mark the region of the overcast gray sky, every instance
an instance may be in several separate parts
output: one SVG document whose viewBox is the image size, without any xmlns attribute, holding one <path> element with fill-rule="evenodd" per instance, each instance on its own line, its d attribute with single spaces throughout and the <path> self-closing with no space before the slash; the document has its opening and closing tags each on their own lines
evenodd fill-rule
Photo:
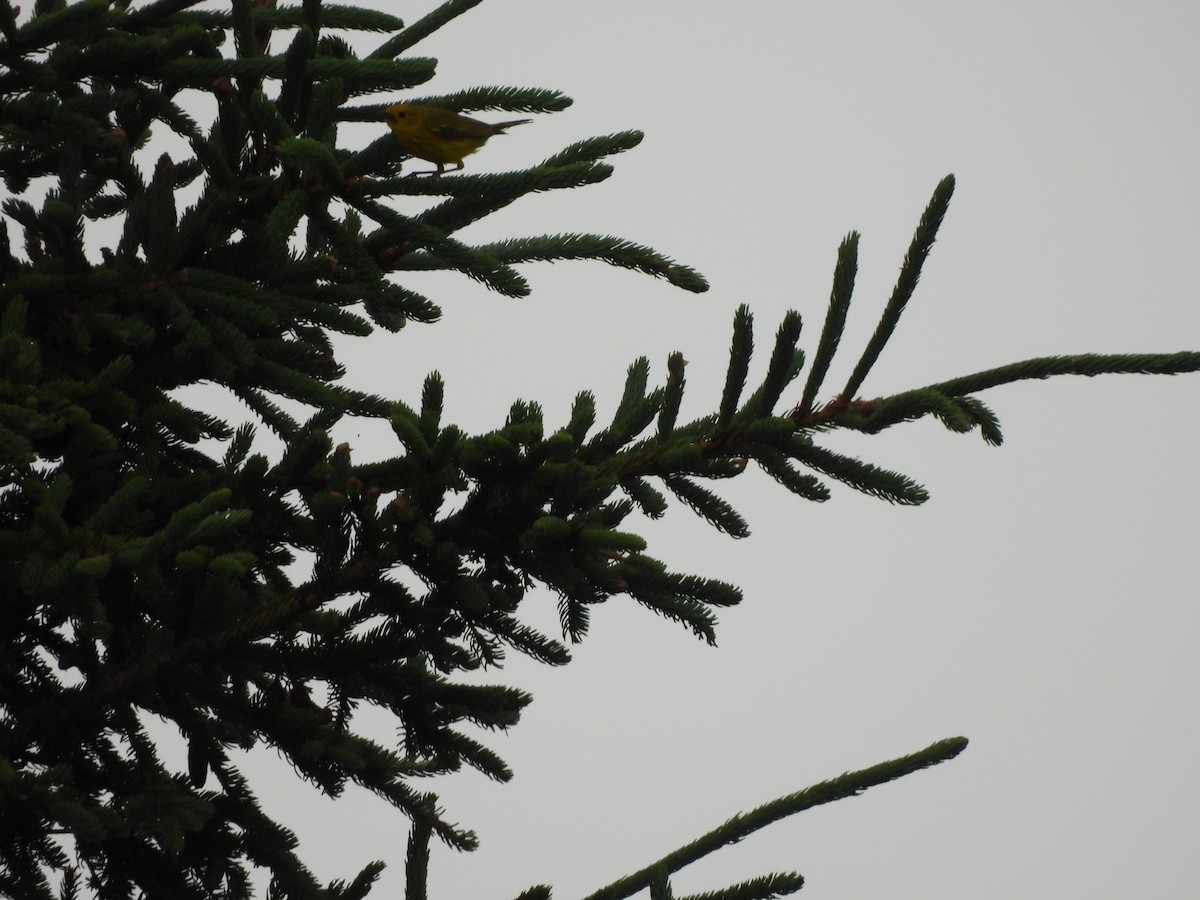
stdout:
<svg viewBox="0 0 1200 900">
<path fill-rule="evenodd" d="M 479 831 L 479 852 L 433 851 L 431 898 L 510 898 L 535 882 L 552 883 L 557 899 L 590 893 L 757 803 L 961 733 L 973 742 L 958 760 L 781 823 L 679 876 L 678 895 L 784 869 L 804 873 L 804 898 L 1171 898 L 1194 893 L 1199 824 L 1195 558 L 1200 488 L 1194 465 L 1200 376 L 1063 378 L 984 393 L 1005 428 L 1002 449 L 923 421 L 873 438 L 835 434 L 827 443 L 917 478 L 933 493 L 925 507 L 898 509 L 839 487 L 825 505 L 805 504 L 758 475 L 721 486 L 752 523 L 753 537 L 734 543 L 679 508 L 646 533 L 653 553 L 677 569 L 740 583 L 746 603 L 723 613 L 716 650 L 620 598 L 594 611 L 592 634 L 566 669 L 543 669 L 516 659 L 493 679 L 530 689 L 536 698 L 519 728 L 488 739 L 517 772 L 508 786 L 466 772 L 438 783 L 450 819 Z M 461 278 L 412 280 L 445 308 L 443 323 L 344 345 L 351 383 L 415 402 L 429 369 L 446 375 L 448 418 L 476 431 L 500 424 L 513 398 L 537 399 L 560 424 L 576 391 L 594 388 L 611 411 L 629 361 L 648 354 L 661 378 L 671 350 L 689 359 L 685 417 L 713 409 L 724 374 L 733 309 L 750 303 L 763 349 L 787 308 L 803 312 L 809 349 L 819 333 L 838 243 L 852 228 L 863 232 L 856 300 L 829 387 L 843 382 L 885 302 L 918 218 L 939 178 L 953 171 L 959 188 L 914 300 L 863 392 L 874 397 L 1029 357 L 1059 353 L 1200 350 L 1199 7 L 1192 3 L 821 3 L 490 0 L 415 49 L 440 59 L 439 76 L 411 98 L 488 83 L 560 88 L 576 105 L 498 138 L 467 162 L 469 172 L 528 166 L 577 139 L 638 127 L 648 135 L 602 186 L 529 198 L 462 234 L 474 240 L 572 230 L 612 233 L 649 244 L 705 272 L 713 288 L 703 296 L 590 262 L 528 267 L 533 296 L 504 300 Z M 314 802 L 300 832 L 322 877 L 348 876 L 372 858 L 391 861 L 379 896 L 401 892 L 406 820 L 370 797 L 351 795 L 334 804 Z M 357 460 L 392 454 L 392 443 L 349 428 Z M 553 629 L 553 597 L 529 600 L 533 620 Z M 411 22 L 434 4 L 377 2 Z"/>
</svg>

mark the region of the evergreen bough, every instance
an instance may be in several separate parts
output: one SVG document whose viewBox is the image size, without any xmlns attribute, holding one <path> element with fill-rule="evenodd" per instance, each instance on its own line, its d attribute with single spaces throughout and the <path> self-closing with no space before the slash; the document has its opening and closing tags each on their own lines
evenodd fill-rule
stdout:
<svg viewBox="0 0 1200 900">
<path fill-rule="evenodd" d="M 385 103 L 433 77 L 434 60 L 402 54 L 479 0 L 451 0 L 409 26 L 389 14 L 321 0 L 292 5 L 232 0 L 227 10 L 185 1 L 37 0 L 26 14 L 0 0 L 0 170 L 5 182 L 0 258 L 0 893 L 18 898 L 250 897 L 253 868 L 269 870 L 271 897 L 362 898 L 383 864 L 323 887 L 304 865 L 290 830 L 266 816 L 228 751 L 270 744 L 319 790 L 336 797 L 351 782 L 379 794 L 411 818 L 406 896 L 424 899 L 430 838 L 469 850 L 475 835 L 450 824 L 414 779 L 468 765 L 502 781 L 511 775 L 503 760 L 460 727 L 509 728 L 531 697 L 514 687 L 459 684 L 454 674 L 501 663 L 509 647 L 555 666 L 569 661 L 567 646 L 521 622 L 521 601 L 534 586 L 556 592 L 565 638 L 582 640 L 594 605 L 623 594 L 714 642 L 715 609 L 742 599 L 734 585 L 671 571 L 626 524 L 633 512 L 662 517 L 670 494 L 734 538 L 749 532 L 743 517 L 705 483 L 738 475 L 752 462 L 801 498 L 826 500 L 828 478 L 897 504 L 921 504 L 927 492 L 908 477 L 820 446 L 820 434 L 839 427 L 872 432 L 929 415 L 1000 444 L 998 421 L 974 394 L 1019 379 L 1108 372 L 1177 373 L 1200 369 L 1200 353 L 1039 358 L 871 400 L 857 394 L 912 295 L 954 189 L 946 177 L 922 217 L 893 294 L 847 383 L 828 403 L 817 402 L 846 321 L 858 259 L 856 233 L 840 246 L 827 318 L 807 371 L 795 312 L 778 327 L 764 380 L 747 393 L 754 329 L 749 308 L 736 311 L 726 386 L 712 414 L 680 424 L 685 360 L 671 354 L 662 386 L 652 386 L 648 360 L 634 362 L 612 423 L 597 428 L 594 396 L 578 394 L 568 422 L 548 428 L 537 405 L 517 401 L 501 426 L 474 436 L 442 420 L 443 382 L 430 374 L 418 405 L 343 388 L 331 338 L 436 321 L 440 310 L 393 273 L 447 268 L 512 297 L 527 293 L 521 262 L 600 259 L 703 292 L 702 276 L 648 248 L 609 235 L 555 234 L 471 246 L 454 236 L 461 228 L 533 192 L 589 185 L 612 174 L 606 158 L 638 144 L 637 131 L 584 140 L 523 171 L 419 179 L 402 174 L 400 149 L 386 132 L 357 150 L 337 145 L 339 122 L 381 122 Z M 778 819 L 954 757 L 967 743 L 952 737 L 914 754 L 819 784 L 744 814 L 591 897 L 671 896 L 670 876 L 681 867 Z M 555 90 L 493 87 L 406 99 L 456 109 L 548 114 L 571 103 Z M 277 460 L 255 451 L 255 428 L 181 403 L 178 389 L 203 383 L 225 386 L 287 447 Z M 346 416 L 387 420 L 399 443 L 395 457 L 359 463 L 329 433 Z M 354 733 L 354 713 L 365 704 L 390 712 L 404 738 L 393 748 Z M 795 892 L 804 880 L 790 872 L 753 879 L 709 895 L 749 900 Z M 146 722 L 154 716 L 173 724 L 187 744 L 186 772 L 167 765 Z M 173 133 L 183 150 L 139 166 L 153 126 Z M 415 216 L 398 212 L 390 198 L 422 195 L 437 201 Z M 343 32 L 386 34 L 375 50 L 360 57 Z M 784 401 L 789 385 L 808 371 L 796 405 Z M 312 412 L 299 422 L 280 402 Z M 550 897 L 541 885 L 521 896 Z"/>
</svg>

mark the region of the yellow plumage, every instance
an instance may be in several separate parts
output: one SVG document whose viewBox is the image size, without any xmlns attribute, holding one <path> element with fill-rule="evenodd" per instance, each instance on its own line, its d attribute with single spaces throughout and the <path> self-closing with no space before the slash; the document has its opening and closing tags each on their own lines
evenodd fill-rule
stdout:
<svg viewBox="0 0 1200 900">
<path fill-rule="evenodd" d="M 528 119 L 513 120 L 499 123 L 487 123 L 443 109 L 408 103 L 398 103 L 388 107 L 385 114 L 389 127 L 405 152 L 414 157 L 437 164 L 437 171 L 422 174 L 441 176 L 447 164 L 455 163 L 455 170 L 464 168 L 463 158 L 479 150 L 491 136 L 504 133 L 505 129 L 532 121 Z"/>
</svg>

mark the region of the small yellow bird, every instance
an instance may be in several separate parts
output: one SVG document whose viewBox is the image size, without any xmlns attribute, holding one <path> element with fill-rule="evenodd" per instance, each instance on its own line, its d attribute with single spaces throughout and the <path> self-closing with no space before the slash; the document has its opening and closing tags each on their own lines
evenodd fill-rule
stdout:
<svg viewBox="0 0 1200 900">
<path fill-rule="evenodd" d="M 396 139 L 408 155 L 437 164 L 436 171 L 412 174 L 428 174 L 438 178 L 449 163 L 456 163 L 454 171 L 464 169 L 463 158 L 479 150 L 491 136 L 504 133 L 507 128 L 532 121 L 528 118 L 490 124 L 444 109 L 408 103 L 397 103 L 386 108 L 386 120 Z"/>
</svg>

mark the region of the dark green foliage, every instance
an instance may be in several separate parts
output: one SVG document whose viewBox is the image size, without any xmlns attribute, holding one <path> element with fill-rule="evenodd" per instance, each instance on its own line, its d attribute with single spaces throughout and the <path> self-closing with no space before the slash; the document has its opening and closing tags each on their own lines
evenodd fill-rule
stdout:
<svg viewBox="0 0 1200 900">
<path fill-rule="evenodd" d="M 379 121 L 388 96 L 431 79 L 433 60 L 398 56 L 475 3 L 451 0 L 407 28 L 388 14 L 312 0 L 291 6 L 233 0 L 228 9 L 200 8 L 196 0 L 161 0 L 134 8 L 107 0 L 37 3 L 30 15 L 0 0 L 0 173 L 9 192 L 0 226 L 0 669 L 0 894 L 21 897 L 249 897 L 253 867 L 269 871 L 272 897 L 364 897 L 382 865 L 323 887 L 302 863 L 293 833 L 264 814 L 230 752 L 270 744 L 314 787 L 334 797 L 353 784 L 380 795 L 410 819 L 407 897 L 424 898 L 431 837 L 468 850 L 475 836 L 448 823 L 416 778 L 469 766 L 503 782 L 510 769 L 467 729 L 508 729 L 531 698 L 513 687 L 456 682 L 462 672 L 502 663 L 511 648 L 553 666 L 570 661 L 567 645 L 522 621 L 522 602 L 533 588 L 555 592 L 565 638 L 582 640 L 595 605 L 625 596 L 715 642 L 715 609 L 741 600 L 734 585 L 673 571 L 650 554 L 631 513 L 663 517 L 673 495 L 731 536 L 748 534 L 748 523 L 705 482 L 737 476 L 753 461 L 791 492 L 815 501 L 830 495 L 814 471 L 895 503 L 921 503 L 926 492 L 906 477 L 819 446 L 815 439 L 835 426 L 871 432 L 926 415 L 999 444 L 998 420 L 972 393 L 1013 380 L 1069 373 L 1196 371 L 1200 354 L 1039 359 L 871 401 L 853 397 L 908 303 L 948 203 L 953 180 L 943 181 L 919 227 L 891 302 L 842 396 L 814 405 L 845 325 L 856 266 L 856 235 L 841 246 L 828 315 L 798 407 L 776 411 L 804 366 L 798 313 L 783 318 L 761 382 L 743 399 L 753 365 L 753 314 L 738 309 L 725 388 L 713 411 L 681 424 L 685 358 L 672 353 L 660 388 L 646 359 L 634 361 L 611 423 L 597 432 L 595 397 L 581 391 L 567 423 L 547 425 L 537 404 L 518 401 L 495 430 L 469 435 L 442 417 L 447 385 L 431 373 L 417 405 L 344 388 L 332 338 L 437 321 L 438 306 L 392 279 L 408 270 L 451 269 L 511 297 L 529 291 L 518 266 L 534 261 L 597 259 L 703 292 L 704 278 L 651 249 L 613 236 L 567 233 L 468 245 L 455 232 L 533 192 L 594 184 L 613 172 L 605 158 L 636 146 L 634 131 L 579 141 L 524 171 L 414 179 L 390 135 L 354 149 L 338 145 L 340 122 Z M 814 788 L 749 814 L 596 896 L 670 895 L 669 875 L 694 857 L 777 818 L 955 755 L 961 740 Z M 550 113 L 571 103 L 557 90 L 491 87 L 425 98 L 448 108 Z M 395 455 L 361 462 L 329 435 L 348 416 L 387 421 L 397 438 Z M 180 388 L 223 385 L 260 421 L 241 425 L 180 400 Z M 390 712 L 402 740 L 388 747 L 355 733 L 355 711 L 367 705 Z M 711 895 L 744 900 L 793 892 L 801 878 L 776 874 Z M 166 761 L 145 725 L 151 716 L 170 724 L 187 747 L 186 760 Z M 287 448 L 272 461 L 255 444 L 264 423 Z M 442 198 L 414 216 L 396 211 L 394 196 Z M 363 59 L 343 33 L 388 33 Z M 171 154 L 151 154 L 153 128 L 180 139 Z M 99 219 L 115 240 L 94 252 Z"/>
<path fill-rule="evenodd" d="M 853 232 L 845 238 L 839 249 L 830 300 L 825 322 L 799 407 L 800 414 L 806 414 L 810 411 L 836 351 L 845 326 L 857 271 L 857 257 L 859 234 Z"/>
<path fill-rule="evenodd" d="M 668 854 L 658 861 L 587 896 L 584 900 L 621 900 L 651 886 L 656 880 L 664 884 L 670 875 L 713 852 L 738 841 L 778 820 L 822 804 L 858 795 L 865 790 L 956 757 L 967 745 L 966 738 L 956 737 L 940 741 L 916 753 L 843 775 L 769 802 L 746 813 L 740 813 L 698 839 Z M 738 900 L 783 895 L 800 889 L 803 878 L 793 873 L 783 873 L 750 880 L 714 895 Z"/>
<path fill-rule="evenodd" d="M 844 398 L 856 395 L 870 369 L 874 365 L 898 324 L 901 315 L 915 291 L 924 263 L 927 259 L 946 213 L 955 187 L 954 177 L 950 174 L 939 183 L 920 221 L 904 259 L 896 285 L 874 333 L 842 391 Z M 844 321 L 844 308 L 849 302 L 855 264 L 851 260 L 847 274 L 841 271 L 841 254 L 839 254 L 839 270 L 835 275 L 835 285 L 831 309 L 831 319 L 837 318 L 833 313 L 834 308 L 841 307 L 841 316 Z M 843 247 L 851 258 L 857 254 L 857 235 L 852 235 Z M 839 324 L 830 338 L 836 345 L 836 334 L 841 330 Z M 841 286 L 848 279 L 849 285 Z"/>
</svg>

